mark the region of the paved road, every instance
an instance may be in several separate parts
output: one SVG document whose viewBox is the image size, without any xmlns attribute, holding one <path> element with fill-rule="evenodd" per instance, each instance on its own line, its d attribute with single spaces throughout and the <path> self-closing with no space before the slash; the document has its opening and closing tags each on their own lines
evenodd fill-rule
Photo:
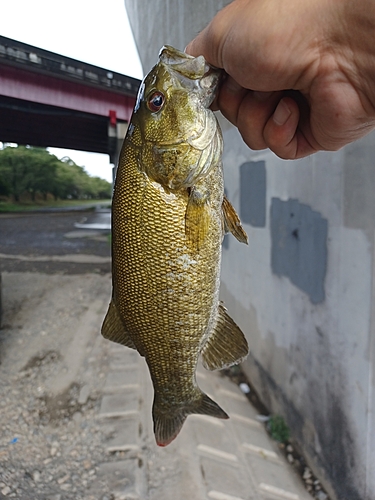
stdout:
<svg viewBox="0 0 375 500">
<path fill-rule="evenodd" d="M 206 416 L 189 416 L 178 438 L 163 450 L 155 445 L 151 419 L 152 389 L 145 361 L 134 351 L 104 340 L 98 333 L 110 297 L 109 246 L 107 235 L 75 227 L 75 223 L 96 222 L 92 213 L 65 213 L 0 216 L 0 256 L 3 273 L 4 315 L 5 324 L 0 332 L 0 377 L 5 382 L 0 388 L 1 424 L 4 433 L 0 437 L 0 498 L 17 498 L 23 500 L 266 500 L 311 500 L 309 495 L 257 418 L 257 413 L 236 385 L 217 374 L 198 369 L 198 384 L 229 413 L 230 421 L 222 421 Z"/>
</svg>

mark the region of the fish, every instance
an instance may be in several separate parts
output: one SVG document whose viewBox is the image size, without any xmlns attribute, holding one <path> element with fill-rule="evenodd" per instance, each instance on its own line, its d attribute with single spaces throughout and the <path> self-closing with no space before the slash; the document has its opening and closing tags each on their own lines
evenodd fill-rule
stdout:
<svg viewBox="0 0 375 500">
<path fill-rule="evenodd" d="M 248 239 L 235 210 L 224 194 L 222 155 L 223 139 L 217 118 L 210 108 L 220 83 L 222 71 L 208 65 L 203 56 L 193 57 L 170 46 L 163 46 L 158 61 L 141 83 L 132 116 L 119 158 L 112 203 L 112 296 L 102 327 L 102 334 L 105 338 L 136 350 L 147 362 L 154 389 L 152 412 L 156 444 L 165 447 L 175 439 L 189 414 L 204 414 L 223 419 L 229 418 L 227 413 L 199 388 L 196 379 L 196 370 L 199 357 L 207 370 L 217 370 L 242 362 L 248 354 L 248 344 L 243 333 L 229 315 L 219 298 L 221 247 L 224 234 L 229 231 L 241 242 L 247 243 Z"/>
</svg>

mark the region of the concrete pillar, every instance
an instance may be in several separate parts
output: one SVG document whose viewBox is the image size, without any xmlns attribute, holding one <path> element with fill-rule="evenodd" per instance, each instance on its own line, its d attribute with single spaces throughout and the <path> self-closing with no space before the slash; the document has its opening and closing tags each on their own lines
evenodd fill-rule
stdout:
<svg viewBox="0 0 375 500">
<path fill-rule="evenodd" d="M 109 120 L 108 129 L 108 150 L 110 158 L 110 163 L 114 165 L 113 170 L 113 179 L 115 178 L 119 156 L 121 151 L 122 146 L 127 130 L 128 126 L 127 122 L 116 121 L 112 120 L 113 121 Z"/>
</svg>

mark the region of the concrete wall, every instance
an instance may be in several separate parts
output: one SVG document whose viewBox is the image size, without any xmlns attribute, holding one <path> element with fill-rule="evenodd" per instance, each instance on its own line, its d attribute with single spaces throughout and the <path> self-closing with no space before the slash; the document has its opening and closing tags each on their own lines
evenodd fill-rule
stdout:
<svg viewBox="0 0 375 500">
<path fill-rule="evenodd" d="M 225 178 L 228 197 L 238 211 L 249 236 L 249 246 L 241 245 L 231 237 L 225 239 L 223 261 L 221 294 L 231 314 L 246 334 L 252 353 L 243 367 L 270 410 L 284 416 L 310 464 L 324 481 L 332 497 L 342 500 L 375 500 L 375 310 L 374 306 L 375 142 L 374 134 L 336 153 L 319 153 L 309 158 L 293 162 L 280 160 L 269 152 L 253 152 L 245 146 L 236 130 L 222 119 L 223 126 Z M 225 3 L 212 0 L 156 0 L 151 4 L 145 0 L 125 0 L 145 72 L 156 62 L 159 48 L 166 42 L 182 49 Z"/>
</svg>

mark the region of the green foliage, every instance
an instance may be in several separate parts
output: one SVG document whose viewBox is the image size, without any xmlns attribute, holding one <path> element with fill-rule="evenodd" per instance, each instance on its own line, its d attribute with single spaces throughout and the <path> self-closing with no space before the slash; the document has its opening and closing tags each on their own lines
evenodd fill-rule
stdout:
<svg viewBox="0 0 375 500">
<path fill-rule="evenodd" d="M 97 177 L 91 177 L 85 172 L 83 167 L 76 165 L 71 159 L 67 158 L 60 160 L 45 149 L 33 147 L 17 146 L 19 147 L 6 147 L 0 151 L 0 196 L 12 196 L 17 203 L 22 195 L 28 193 L 33 201 L 38 193 L 46 200 L 49 193 L 53 195 L 55 199 L 107 199 L 111 197 L 111 184 L 104 180 Z"/>
<path fill-rule="evenodd" d="M 281 443 L 285 443 L 289 440 L 290 434 L 290 430 L 282 416 L 278 415 L 272 415 L 269 420 L 268 424 L 268 428 L 272 438 Z"/>
</svg>

